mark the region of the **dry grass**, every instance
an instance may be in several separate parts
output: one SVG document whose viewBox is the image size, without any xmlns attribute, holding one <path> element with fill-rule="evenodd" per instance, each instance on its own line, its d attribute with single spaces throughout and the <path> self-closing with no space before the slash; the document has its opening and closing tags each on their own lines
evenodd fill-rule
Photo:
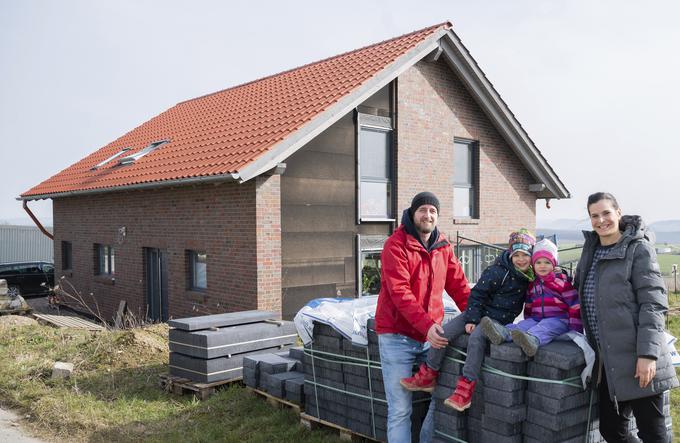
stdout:
<svg viewBox="0 0 680 443">
<path fill-rule="evenodd" d="M 303 428 L 292 411 L 275 409 L 238 386 L 223 390 L 202 403 L 189 396 L 174 396 L 158 388 L 159 375 L 167 372 L 167 325 L 157 325 L 131 330 L 94 332 L 58 329 L 40 325 L 16 326 L 0 326 L 0 398 L 4 405 L 17 409 L 26 418 L 25 423 L 29 429 L 47 440 L 75 442 L 87 441 L 128 442 L 138 441 L 189 442 L 320 442 L 337 441 L 337 437 L 321 432 L 310 432 Z M 67 380 L 51 380 L 51 367 L 57 360 L 75 364 L 73 376 Z"/>
</svg>

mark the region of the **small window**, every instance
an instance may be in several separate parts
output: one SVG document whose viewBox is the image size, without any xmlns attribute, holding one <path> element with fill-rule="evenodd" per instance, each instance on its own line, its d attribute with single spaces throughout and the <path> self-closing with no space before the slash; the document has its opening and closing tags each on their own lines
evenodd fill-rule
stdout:
<svg viewBox="0 0 680 443">
<path fill-rule="evenodd" d="M 164 144 L 168 143 L 168 140 L 162 140 L 160 141 L 153 142 L 146 147 L 140 151 L 134 154 L 124 157 L 119 160 L 119 165 L 124 165 L 132 163 L 150 153 L 157 149 Z"/>
<path fill-rule="evenodd" d="M 130 148 L 123 148 L 122 150 L 113 155 L 101 162 L 91 168 L 91 170 L 95 170 L 98 169 L 121 155 L 126 152 L 132 149 Z M 67 269 L 69 268 L 64 268 Z"/>
<path fill-rule="evenodd" d="M 390 118 L 359 114 L 358 153 L 358 177 L 360 177 L 358 197 L 359 203 L 358 207 L 360 220 L 368 220 L 372 219 L 383 220 L 392 218 L 392 137 L 391 122 Z"/>
<path fill-rule="evenodd" d="M 461 140 L 456 139 L 454 142 L 454 169 L 453 173 L 454 183 L 453 203 L 454 209 L 454 217 L 471 218 L 479 218 L 477 197 L 478 191 L 477 142 Z"/>
<path fill-rule="evenodd" d="M 205 252 L 195 251 L 188 251 L 189 261 L 189 273 L 190 289 L 199 290 L 203 290 L 207 289 L 207 255 Z"/>
<path fill-rule="evenodd" d="M 381 253 L 387 237 L 383 235 L 358 235 L 358 288 L 359 296 L 378 295 L 381 287 Z"/>
<path fill-rule="evenodd" d="M 97 244 L 95 246 L 97 262 L 96 269 L 96 273 L 99 275 L 111 275 L 115 274 L 115 248 L 109 245 L 105 245 Z"/>
<path fill-rule="evenodd" d="M 61 264 L 62 270 L 68 270 L 72 269 L 72 243 L 68 241 L 61 241 L 61 255 L 62 259 Z"/>
</svg>

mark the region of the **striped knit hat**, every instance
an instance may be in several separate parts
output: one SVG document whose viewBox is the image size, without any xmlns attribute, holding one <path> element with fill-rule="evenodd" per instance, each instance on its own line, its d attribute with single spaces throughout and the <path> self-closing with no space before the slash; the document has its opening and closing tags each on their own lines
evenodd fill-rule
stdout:
<svg viewBox="0 0 680 443">
<path fill-rule="evenodd" d="M 511 233 L 509 237 L 509 245 L 508 249 L 511 257 L 517 252 L 523 252 L 530 256 L 531 256 L 533 247 L 535 243 L 535 238 L 527 229 L 523 228 Z"/>
</svg>

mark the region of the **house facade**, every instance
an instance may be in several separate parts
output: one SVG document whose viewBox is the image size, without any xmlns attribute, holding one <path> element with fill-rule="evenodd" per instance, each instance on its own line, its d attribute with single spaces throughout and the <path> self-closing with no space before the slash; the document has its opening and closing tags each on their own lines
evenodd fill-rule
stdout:
<svg viewBox="0 0 680 443">
<path fill-rule="evenodd" d="M 569 193 L 448 25 L 445 23 L 244 85 L 183 102 L 23 194 L 22 200 L 53 198 L 56 276 L 64 276 L 63 289 L 79 292 L 87 303 L 97 306 L 104 318 L 111 318 L 121 299 L 135 315 L 156 319 L 252 309 L 276 310 L 289 319 L 311 298 L 373 294 L 379 289 L 379 254 L 385 240 L 397 226 L 413 195 L 425 189 L 434 192 L 441 201 L 440 228 L 453 242 L 459 235 L 492 244 L 504 244 L 510 231 L 524 226 L 534 230 L 537 199 L 568 198 Z M 461 249 L 466 258 L 481 252 L 471 245 Z M 471 280 L 480 271 L 465 261 Z"/>
</svg>

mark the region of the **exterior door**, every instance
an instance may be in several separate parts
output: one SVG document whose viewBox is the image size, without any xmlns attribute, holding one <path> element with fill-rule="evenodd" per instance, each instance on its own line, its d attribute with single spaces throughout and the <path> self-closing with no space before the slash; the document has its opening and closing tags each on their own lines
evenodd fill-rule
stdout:
<svg viewBox="0 0 680 443">
<path fill-rule="evenodd" d="M 146 291 L 148 314 L 149 321 L 158 322 L 164 322 L 169 319 L 168 311 L 167 254 L 165 250 L 154 248 L 144 248 L 146 272 Z"/>
</svg>

